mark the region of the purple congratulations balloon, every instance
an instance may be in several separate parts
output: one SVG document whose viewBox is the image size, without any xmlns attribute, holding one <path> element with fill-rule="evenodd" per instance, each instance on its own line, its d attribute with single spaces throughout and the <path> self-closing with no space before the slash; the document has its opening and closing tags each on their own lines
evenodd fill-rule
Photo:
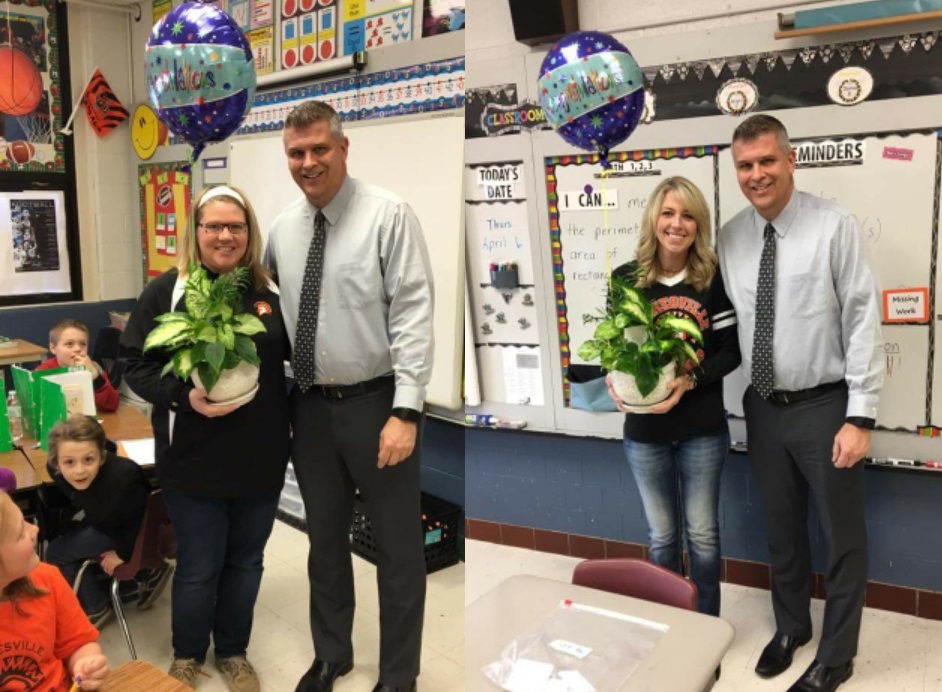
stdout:
<svg viewBox="0 0 942 692">
<path fill-rule="evenodd" d="M 222 141 L 237 130 L 251 107 L 256 85 L 253 55 L 245 35 L 233 19 L 212 5 L 188 2 L 172 10 L 154 26 L 146 49 L 145 68 L 151 101 L 159 118 L 168 128 L 193 146 L 192 160 L 196 161 L 206 144 Z"/>
<path fill-rule="evenodd" d="M 609 150 L 627 139 L 637 126 L 644 109 L 644 80 L 640 68 L 626 47 L 609 35 L 598 32 L 575 32 L 562 39 L 550 49 L 541 65 L 538 83 L 540 103 L 548 121 L 565 141 L 580 148 L 599 152 L 605 165 Z"/>
</svg>

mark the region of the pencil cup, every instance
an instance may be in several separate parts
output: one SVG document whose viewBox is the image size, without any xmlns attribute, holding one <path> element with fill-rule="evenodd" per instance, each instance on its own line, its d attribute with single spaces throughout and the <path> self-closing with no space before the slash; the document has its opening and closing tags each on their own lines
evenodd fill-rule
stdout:
<svg viewBox="0 0 942 692">
<path fill-rule="evenodd" d="M 508 289 L 517 288 L 519 284 L 518 277 L 518 271 L 516 267 L 499 270 L 490 270 L 490 277 L 492 287 L 500 289 Z"/>
</svg>

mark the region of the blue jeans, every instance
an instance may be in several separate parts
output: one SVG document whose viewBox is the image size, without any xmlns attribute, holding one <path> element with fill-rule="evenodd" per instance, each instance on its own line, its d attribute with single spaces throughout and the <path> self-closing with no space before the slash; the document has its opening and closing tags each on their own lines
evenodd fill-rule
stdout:
<svg viewBox="0 0 942 692">
<path fill-rule="evenodd" d="M 255 605 L 263 572 L 263 551 L 272 530 L 278 505 L 278 495 L 235 499 L 200 497 L 164 489 L 163 494 L 177 537 L 177 565 L 172 588 L 172 641 L 175 658 L 191 658 L 204 663 L 212 635 L 217 659 L 244 656 L 249 642 Z"/>
<path fill-rule="evenodd" d="M 684 535 L 690 563 L 690 577 L 699 589 L 698 610 L 706 614 L 719 615 L 721 559 L 718 523 L 718 505 L 721 474 L 728 453 L 729 435 L 725 432 L 669 443 L 643 443 L 625 439 L 624 443 L 627 459 L 639 488 L 649 529 L 651 561 L 682 574 L 681 531 Z"/>
</svg>

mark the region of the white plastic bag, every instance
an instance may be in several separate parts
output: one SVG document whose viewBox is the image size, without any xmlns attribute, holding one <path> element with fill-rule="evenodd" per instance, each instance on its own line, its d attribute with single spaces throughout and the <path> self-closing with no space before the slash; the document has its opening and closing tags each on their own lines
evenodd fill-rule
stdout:
<svg viewBox="0 0 942 692">
<path fill-rule="evenodd" d="M 539 626 L 518 636 L 503 649 L 500 660 L 485 666 L 482 670 L 485 676 L 499 688 L 508 692 L 609 692 L 620 688 L 669 628 L 665 625 L 604 609 L 576 604 L 566 599 Z"/>
</svg>

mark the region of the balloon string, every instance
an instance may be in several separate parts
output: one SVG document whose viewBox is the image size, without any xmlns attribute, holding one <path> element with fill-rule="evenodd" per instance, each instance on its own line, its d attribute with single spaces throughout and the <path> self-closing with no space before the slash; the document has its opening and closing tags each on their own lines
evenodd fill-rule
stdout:
<svg viewBox="0 0 942 692">
<path fill-rule="evenodd" d="M 601 192 L 603 208 L 603 232 L 605 232 L 607 237 L 611 237 L 607 232 L 608 228 L 609 208 L 606 192 L 606 182 L 610 172 L 610 167 L 603 167 L 600 177 L 601 183 Z M 609 297 L 612 293 L 612 283 L 611 250 L 610 240 L 606 245 L 605 260 L 606 272 L 608 279 L 608 285 Z"/>
</svg>

